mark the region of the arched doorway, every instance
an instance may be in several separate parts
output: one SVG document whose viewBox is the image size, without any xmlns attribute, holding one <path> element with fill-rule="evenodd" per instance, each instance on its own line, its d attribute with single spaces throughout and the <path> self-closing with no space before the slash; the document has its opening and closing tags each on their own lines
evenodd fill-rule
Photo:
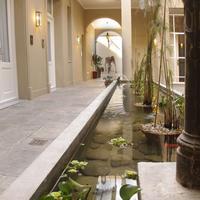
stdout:
<svg viewBox="0 0 200 200">
<path fill-rule="evenodd" d="M 100 57 L 102 61 L 99 67 L 101 68 L 103 72 L 102 74 L 105 76 L 105 72 L 108 72 L 108 65 L 106 69 L 105 63 L 106 65 L 106 58 L 110 57 L 114 57 L 114 58 L 116 62 L 116 67 L 113 62 L 112 64 L 111 62 L 111 68 L 110 73 L 112 70 L 112 76 L 115 75 L 117 76 L 118 72 L 121 76 L 122 70 L 122 51 L 121 53 L 122 46 L 121 29 L 121 25 L 116 21 L 110 18 L 98 18 L 100 19 L 96 19 L 92 22 L 86 27 L 85 42 L 85 63 L 83 73 L 84 80 L 92 79 L 92 75 L 95 70 L 97 71 L 97 69 L 92 59 L 94 55 Z"/>
<path fill-rule="evenodd" d="M 102 67 L 103 71 L 102 76 L 103 78 L 109 75 L 116 78 L 116 77 L 120 76 L 121 78 L 122 74 L 122 38 L 120 34 L 113 31 L 107 31 L 102 33 L 97 37 L 96 42 L 96 54 L 102 57 L 103 59 L 103 65 Z M 114 61 L 115 62 L 108 63 L 110 58 L 111 60 L 113 57 Z"/>
</svg>

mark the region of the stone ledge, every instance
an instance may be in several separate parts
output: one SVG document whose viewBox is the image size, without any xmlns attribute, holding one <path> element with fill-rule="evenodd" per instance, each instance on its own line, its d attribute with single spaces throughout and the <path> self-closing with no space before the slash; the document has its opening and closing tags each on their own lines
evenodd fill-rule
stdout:
<svg viewBox="0 0 200 200">
<path fill-rule="evenodd" d="M 115 80 L 111 85 L 102 92 L 86 109 L 82 111 L 78 117 L 55 139 L 23 173 L 14 181 L 11 185 L 0 197 L 1 200 L 9 200 L 14 198 L 16 200 L 37 200 L 44 193 L 50 190 L 56 180 L 58 176 L 62 171 L 66 164 L 74 153 L 76 149 L 78 149 L 80 144 L 82 140 L 87 134 L 95 125 L 108 103 L 112 95 L 115 90 L 117 83 Z"/>
<path fill-rule="evenodd" d="M 138 164 L 139 180 L 140 186 L 142 190 L 141 193 L 141 200 L 199 200 L 200 198 L 200 191 L 194 190 L 190 190 L 181 186 L 176 180 L 176 163 L 154 163 L 142 162 Z"/>
</svg>

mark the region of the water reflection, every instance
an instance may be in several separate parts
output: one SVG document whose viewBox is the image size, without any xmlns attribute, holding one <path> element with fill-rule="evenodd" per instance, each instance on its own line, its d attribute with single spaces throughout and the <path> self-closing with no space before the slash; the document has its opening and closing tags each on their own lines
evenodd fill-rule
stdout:
<svg viewBox="0 0 200 200">
<path fill-rule="evenodd" d="M 156 141 L 146 137 L 140 130 L 140 124 L 152 122 L 154 116 L 150 111 L 146 112 L 134 106 L 134 105 L 138 100 L 133 91 L 128 85 L 121 85 L 116 90 L 109 104 L 101 118 L 96 128 L 85 141 L 85 146 L 80 149 L 75 158 L 81 160 L 88 160 L 88 169 L 82 173 L 88 177 L 97 177 L 100 175 L 104 176 L 109 175 L 122 175 L 125 170 L 137 170 L 137 162 L 152 162 L 175 161 L 176 157 L 176 138 L 167 136 L 163 137 L 158 137 L 158 141 Z M 107 143 L 113 138 L 119 137 L 121 136 L 126 139 L 128 142 L 133 144 L 132 146 L 125 149 L 120 150 Z"/>
</svg>

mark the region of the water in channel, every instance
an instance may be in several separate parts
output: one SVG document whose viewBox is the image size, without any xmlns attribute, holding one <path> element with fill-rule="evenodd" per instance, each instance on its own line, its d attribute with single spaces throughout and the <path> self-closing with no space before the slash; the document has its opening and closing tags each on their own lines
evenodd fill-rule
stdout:
<svg viewBox="0 0 200 200">
<path fill-rule="evenodd" d="M 117 87 L 117 88 L 107 107 L 93 132 L 89 134 L 85 141 L 80 145 L 79 150 L 73 159 L 83 161 L 87 161 L 88 165 L 84 171 L 82 176 L 78 177 L 77 182 L 84 184 L 90 184 L 95 185 L 99 176 L 108 176 L 112 175 L 119 176 L 123 174 L 125 170 L 137 170 L 137 162 L 156 162 L 175 161 L 176 149 L 174 146 L 167 143 L 168 138 L 160 137 L 160 144 L 148 140 L 140 130 L 140 124 L 152 122 L 154 120 L 154 116 L 152 112 L 144 111 L 143 109 L 135 107 L 134 104 L 140 100 L 135 96 L 133 91 L 128 84 L 124 84 Z M 113 146 L 107 143 L 113 138 L 121 137 L 120 136 L 126 139 L 132 146 L 122 149 Z"/>
</svg>

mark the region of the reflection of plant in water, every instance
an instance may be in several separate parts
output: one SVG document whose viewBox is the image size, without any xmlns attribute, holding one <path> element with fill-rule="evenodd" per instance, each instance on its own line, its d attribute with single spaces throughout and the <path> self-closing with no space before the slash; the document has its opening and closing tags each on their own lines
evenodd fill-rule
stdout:
<svg viewBox="0 0 200 200">
<path fill-rule="evenodd" d="M 74 179 L 68 178 L 68 180 L 66 181 L 60 182 L 58 186 L 59 190 L 60 191 L 54 192 L 53 192 L 39 199 L 42 200 L 86 200 L 88 197 L 89 193 L 91 190 L 91 186 L 87 185 L 82 185 L 73 180 Z"/>
<path fill-rule="evenodd" d="M 127 140 L 122 137 L 117 137 L 119 138 L 114 138 L 109 141 L 109 145 L 110 144 L 116 147 L 121 148 L 125 148 L 129 145 L 128 144 Z"/>
<path fill-rule="evenodd" d="M 70 174 L 76 174 L 80 172 L 80 170 L 84 170 L 85 168 L 88 164 L 88 162 L 84 161 L 72 160 L 69 164 L 67 168 L 67 172 Z"/>
</svg>

